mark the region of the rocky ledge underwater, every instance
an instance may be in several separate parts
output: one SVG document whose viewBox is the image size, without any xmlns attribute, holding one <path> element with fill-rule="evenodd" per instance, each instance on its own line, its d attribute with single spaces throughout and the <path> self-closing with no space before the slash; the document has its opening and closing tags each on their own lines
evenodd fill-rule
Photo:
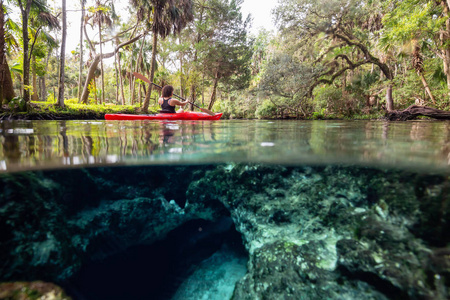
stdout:
<svg viewBox="0 0 450 300">
<path fill-rule="evenodd" d="M 289 166 L 250 164 L 221 164 L 186 166 L 141 166 L 77 169 L 0 174 L 0 282 L 0 299 L 275 299 L 449 299 L 450 292 L 450 184 L 448 175 L 352 166 Z"/>
</svg>

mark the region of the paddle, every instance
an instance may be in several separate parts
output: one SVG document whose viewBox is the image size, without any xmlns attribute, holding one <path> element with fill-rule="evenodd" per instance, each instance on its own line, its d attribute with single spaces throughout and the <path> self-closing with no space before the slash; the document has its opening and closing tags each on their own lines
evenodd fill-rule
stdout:
<svg viewBox="0 0 450 300">
<path fill-rule="evenodd" d="M 201 111 L 206 113 L 212 116 L 213 116 L 216 114 L 211 111 L 207 109 L 202 108 L 192 102 L 185 99 L 175 94 L 172 94 L 175 96 L 180 99 L 184 101 L 187 101 L 193 105 L 201 110 Z M 135 77 L 140 79 L 144 81 L 145 82 L 150 83 L 159 88 L 162 89 L 162 87 L 152 82 L 147 78 L 143 75 L 139 73 L 135 72 L 133 72 L 133 74 Z"/>
</svg>

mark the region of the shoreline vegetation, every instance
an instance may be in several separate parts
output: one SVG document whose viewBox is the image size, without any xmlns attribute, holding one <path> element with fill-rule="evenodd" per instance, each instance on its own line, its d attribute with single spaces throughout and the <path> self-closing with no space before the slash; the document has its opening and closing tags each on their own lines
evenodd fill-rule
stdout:
<svg viewBox="0 0 450 300">
<path fill-rule="evenodd" d="M 140 1 L 131 1 L 127 7 L 130 17 L 122 17 L 112 1 L 81 1 L 77 13 L 81 19 L 78 48 L 69 53 L 64 52 L 66 37 L 65 5 L 51 9 L 49 3 L 32 0 L 9 0 L 0 2 L 0 119 L 103 119 L 104 113 L 154 113 L 159 109 L 154 106 L 160 91 L 132 74 L 139 73 L 160 86 L 172 84 L 176 93 L 205 109 L 223 113 L 223 119 L 370 119 L 409 120 L 424 116 L 437 119 L 450 119 L 450 1 L 409 0 L 401 1 L 289 0 L 278 3 L 271 12 L 278 32 L 261 29 L 256 33 L 251 32 L 252 17 L 241 12 L 242 0 L 162 1 L 163 5 L 151 0 L 145 5 Z M 20 21 L 14 14 L 20 13 Z"/>
<path fill-rule="evenodd" d="M 104 120 L 105 114 L 141 114 L 139 106 L 107 104 L 105 105 L 86 105 L 78 104 L 75 99 L 67 100 L 64 109 L 54 103 L 46 102 L 31 102 L 26 112 L 21 112 L 4 106 L 0 115 L 0 121 L 19 120 Z M 450 112 L 435 109 L 430 107 L 413 105 L 404 110 L 387 112 L 379 111 L 365 114 L 349 116 L 335 114 L 315 113 L 307 117 L 301 117 L 293 115 L 276 115 L 270 118 L 244 117 L 246 116 L 236 117 L 226 113 L 221 119 L 255 119 L 278 120 L 297 120 L 301 119 L 306 120 L 379 120 L 404 121 L 421 119 L 430 120 L 450 120 Z M 148 114 L 156 114 L 160 110 L 159 106 L 148 106 Z"/>
</svg>

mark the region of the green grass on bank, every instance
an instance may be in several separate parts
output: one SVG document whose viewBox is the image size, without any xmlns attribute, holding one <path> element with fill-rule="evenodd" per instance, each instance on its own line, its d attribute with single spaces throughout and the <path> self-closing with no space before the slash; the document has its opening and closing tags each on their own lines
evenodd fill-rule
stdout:
<svg viewBox="0 0 450 300">
<path fill-rule="evenodd" d="M 121 113 L 134 114 L 140 114 L 140 105 L 127 105 L 103 104 L 82 104 L 78 103 L 78 99 L 74 98 L 65 101 L 65 107 L 61 107 L 54 102 L 31 101 L 26 112 L 15 112 L 16 115 L 22 115 L 50 117 L 53 116 L 57 117 L 72 118 L 82 117 L 103 118 L 105 114 Z M 155 113 L 159 110 L 159 107 L 151 106 L 148 109 L 150 114 Z M 3 114 L 9 114 L 7 112 Z"/>
<path fill-rule="evenodd" d="M 134 114 L 140 114 L 140 105 L 127 105 L 103 104 L 79 104 L 77 98 L 65 100 L 65 107 L 62 108 L 53 101 L 44 102 L 42 101 L 32 101 L 27 105 L 26 112 L 24 103 L 20 102 L 20 100 L 3 106 L 3 110 L 0 114 L 0 119 L 64 119 L 68 120 L 73 119 L 103 119 L 105 114 L 121 113 Z M 156 113 L 161 108 L 154 106 L 150 106 L 148 110 L 149 114 Z"/>
</svg>

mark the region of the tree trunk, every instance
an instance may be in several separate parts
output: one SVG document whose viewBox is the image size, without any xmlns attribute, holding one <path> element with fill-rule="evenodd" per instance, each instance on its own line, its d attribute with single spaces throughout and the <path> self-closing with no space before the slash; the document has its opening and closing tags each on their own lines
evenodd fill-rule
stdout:
<svg viewBox="0 0 450 300">
<path fill-rule="evenodd" d="M 119 98 L 119 93 L 118 72 L 117 59 L 117 55 L 114 55 L 114 60 L 115 78 L 115 87 L 116 85 L 115 93 L 115 99 L 114 103 L 117 104 L 118 104 Z"/>
<path fill-rule="evenodd" d="M 123 80 L 121 64 L 120 54 L 118 51 L 117 56 L 118 65 L 119 73 L 120 90 L 121 94 L 121 101 L 122 105 L 125 105 L 125 101 L 124 90 Z"/>
<path fill-rule="evenodd" d="M 446 1 L 441 1 L 441 5 L 443 9 L 444 13 L 444 14 L 447 18 L 446 23 L 446 28 L 445 32 L 441 32 L 440 34 L 440 38 L 442 45 L 444 48 L 441 50 L 443 58 L 444 72 L 446 74 L 447 78 L 447 94 L 450 99 L 450 44 L 449 46 L 450 38 L 450 16 L 448 0 Z"/>
<path fill-rule="evenodd" d="M 138 98 L 139 106 L 141 106 L 142 102 L 142 91 L 141 84 L 138 84 Z"/>
<path fill-rule="evenodd" d="M 150 79 L 149 77 L 150 82 L 148 86 L 148 88 L 141 111 L 144 113 L 148 113 L 149 100 L 150 100 L 153 84 L 152 84 L 154 77 L 155 67 L 156 55 L 157 39 L 157 35 L 156 31 L 153 31 L 153 37 L 152 52 L 152 56 L 150 72 Z"/>
<path fill-rule="evenodd" d="M 393 85 L 392 82 L 389 82 L 389 84 L 387 88 L 386 95 L 386 109 L 388 112 L 394 110 L 393 97 L 392 93 L 393 89 Z"/>
<path fill-rule="evenodd" d="M 96 79 L 94 75 L 93 81 L 94 89 L 94 98 L 96 106 L 98 104 L 97 91 Z"/>
<path fill-rule="evenodd" d="M 81 92 L 82 84 L 82 80 L 83 60 L 83 48 L 84 50 L 83 43 L 83 30 L 85 14 L 85 0 L 82 0 L 82 13 L 81 17 L 80 34 L 80 56 L 79 71 L 78 90 L 78 101 L 81 102 L 81 96 L 82 90 Z"/>
<path fill-rule="evenodd" d="M 190 92 L 191 102 L 189 105 L 191 111 L 194 111 L 194 107 L 193 103 L 195 103 L 197 94 L 196 94 L 198 83 L 198 74 L 196 70 L 194 69 L 193 75 L 194 77 L 192 81 L 193 82 L 190 88 Z M 199 17 L 199 21 L 200 27 L 203 23 L 203 20 L 205 7 L 201 5 Z M 196 48 L 194 44 L 194 52 L 193 65 L 195 66 L 197 62 L 198 58 L 198 51 L 197 46 Z M 196 43 L 198 45 L 201 41 L 201 35 L 200 30 L 197 34 Z"/>
<path fill-rule="evenodd" d="M 88 87 L 90 83 L 94 77 L 95 71 L 100 61 L 100 55 L 96 55 L 94 58 L 94 59 L 91 64 L 87 74 L 86 79 L 84 86 L 83 91 L 81 98 L 81 102 L 85 104 L 87 104 L 89 94 L 89 90 Z"/>
<path fill-rule="evenodd" d="M 429 107 L 425 106 L 421 106 L 413 105 L 404 110 L 400 111 L 391 111 L 386 113 L 386 118 L 391 121 L 404 121 L 416 119 L 419 116 L 425 116 L 437 119 L 441 119 L 450 120 L 450 111 L 444 111 Z"/>
<path fill-rule="evenodd" d="M 140 70 L 140 65 L 141 67 L 143 49 L 145 40 L 144 40 L 143 40 L 140 47 L 137 62 L 136 60 L 135 72 L 137 72 L 137 74 Z M 133 105 L 135 101 L 135 99 L 136 80 L 134 76 L 132 76 L 132 93 L 131 95 Z M 139 102 L 141 101 L 139 98 Z M 144 38 L 145 39 L 145 35 Z"/>
<path fill-rule="evenodd" d="M 0 0 L 0 60 L 0 110 L 4 99 L 8 102 L 14 98 L 15 96 L 11 74 L 9 68 L 6 57 L 6 53 L 5 46 L 6 48 L 4 25 L 4 17 L 3 4 L 3 0 Z"/>
<path fill-rule="evenodd" d="M 40 101 L 45 101 L 46 97 L 46 93 L 45 92 L 46 86 L 45 77 L 39 77 L 39 97 Z"/>
<path fill-rule="evenodd" d="M 128 72 L 129 87 L 130 97 L 130 104 L 133 105 L 134 103 L 132 97 L 133 99 L 132 93 L 133 95 L 133 87 L 132 83 L 133 79 L 133 74 L 130 72 Z"/>
<path fill-rule="evenodd" d="M 428 95 L 434 104 L 436 105 L 436 102 L 434 97 L 432 93 L 430 88 L 429 87 L 425 77 L 423 73 L 421 72 L 417 72 L 419 76 L 420 77 L 426 91 Z"/>
<path fill-rule="evenodd" d="M 192 111 L 194 111 L 194 107 L 193 103 L 195 103 L 196 97 L 196 86 L 194 82 L 191 86 L 190 91 L 190 101 L 193 102 L 189 104 L 191 112 Z"/>
<path fill-rule="evenodd" d="M 210 102 L 208 108 L 208 110 L 212 110 L 212 108 L 216 99 L 216 93 L 219 79 L 218 74 L 218 72 L 217 71 L 214 79 L 213 90 L 211 95 Z"/>
<path fill-rule="evenodd" d="M 206 66 L 204 66 L 204 69 L 202 75 L 202 106 L 204 106 L 205 102 L 205 85 L 204 81 L 205 75 L 205 70 Z"/>
<path fill-rule="evenodd" d="M 81 99 L 81 102 L 86 104 L 88 99 L 89 93 L 88 86 L 91 81 L 94 77 L 95 71 L 96 70 L 101 59 L 104 59 L 109 58 L 113 56 L 123 47 L 136 41 L 140 39 L 143 35 L 137 35 L 139 36 L 133 38 L 126 42 L 119 44 L 113 52 L 101 55 L 96 55 L 88 71 Z"/>
<path fill-rule="evenodd" d="M 34 55 L 32 55 L 32 62 L 31 66 L 32 72 L 32 76 L 33 94 L 31 95 L 31 99 L 34 101 L 37 101 L 38 99 L 37 79 L 36 74 L 36 56 Z"/>
<path fill-rule="evenodd" d="M 66 36 L 67 32 L 66 11 L 66 0 L 62 0 L 62 36 L 61 47 L 60 68 L 59 86 L 58 97 L 58 104 L 60 107 L 64 107 L 64 103 L 65 73 L 65 52 Z"/>
<path fill-rule="evenodd" d="M 184 89 L 183 72 L 183 52 L 181 51 L 179 51 L 180 59 L 180 96 L 184 98 Z M 181 40 L 179 37 L 179 42 L 181 46 Z"/>
<path fill-rule="evenodd" d="M 26 5 L 24 8 L 22 1 L 18 1 L 19 7 L 21 11 L 22 23 L 22 29 L 23 51 L 23 98 L 27 104 L 30 100 L 30 91 L 29 93 L 30 85 L 29 75 L 30 71 L 30 64 L 29 45 L 28 22 L 30 10 L 31 8 L 32 0 L 26 0 Z"/>
<path fill-rule="evenodd" d="M 40 79 L 39 83 L 40 93 L 39 97 L 41 100 L 42 101 L 46 101 L 47 97 L 46 85 L 47 73 L 45 73 Z M 49 60 L 51 53 L 52 52 L 49 52 L 46 57 L 46 62 L 45 60 L 46 68 L 47 70 L 49 65 Z"/>
<path fill-rule="evenodd" d="M 101 104 L 105 103 L 105 99 L 104 80 L 104 74 L 103 59 L 100 60 L 101 70 L 101 75 L 102 79 L 101 84 L 101 89 L 102 93 L 100 103 Z M 101 25 L 101 20 L 100 18 L 99 25 L 99 31 L 100 49 L 100 56 L 102 56 L 102 44 Z"/>
</svg>

